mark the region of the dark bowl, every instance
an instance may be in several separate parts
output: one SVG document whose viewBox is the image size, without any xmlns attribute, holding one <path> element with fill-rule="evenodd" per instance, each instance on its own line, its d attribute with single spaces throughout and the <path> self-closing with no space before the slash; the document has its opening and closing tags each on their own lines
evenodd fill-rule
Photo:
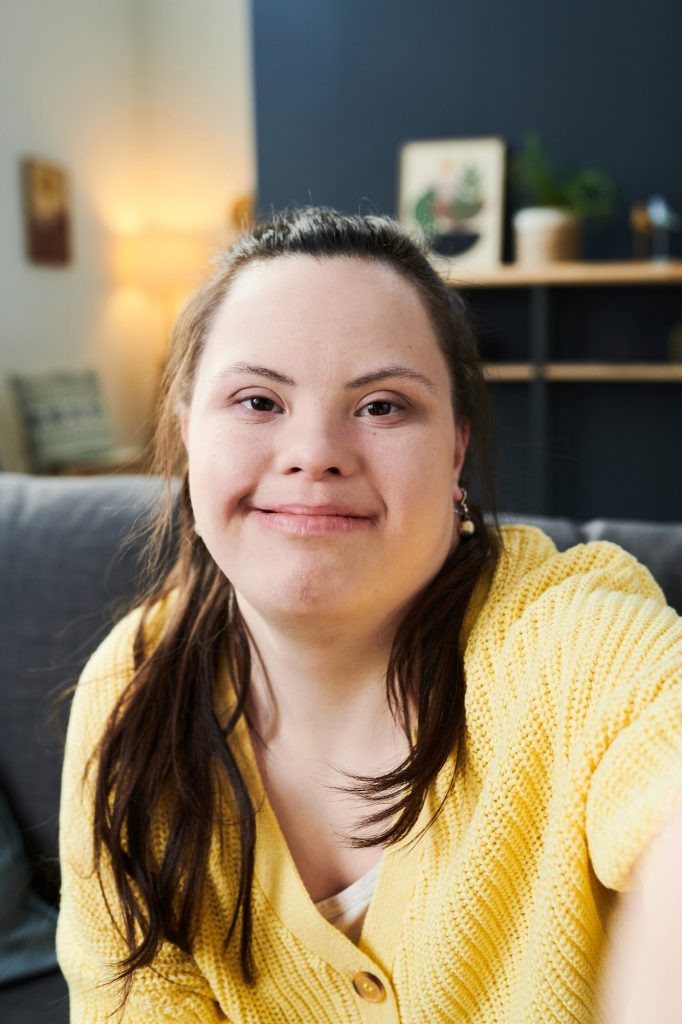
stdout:
<svg viewBox="0 0 682 1024">
<path fill-rule="evenodd" d="M 467 252 L 480 240 L 480 234 L 475 232 L 449 232 L 443 234 L 435 235 L 432 240 L 432 247 L 435 252 L 444 256 L 457 256 Z"/>
</svg>

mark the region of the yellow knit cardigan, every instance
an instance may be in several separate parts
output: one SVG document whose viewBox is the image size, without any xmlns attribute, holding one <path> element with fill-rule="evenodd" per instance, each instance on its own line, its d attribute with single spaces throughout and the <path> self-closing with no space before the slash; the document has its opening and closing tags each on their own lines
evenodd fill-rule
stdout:
<svg viewBox="0 0 682 1024">
<path fill-rule="evenodd" d="M 267 799 L 258 814 L 254 889 L 254 957 L 259 976 L 254 989 L 241 981 L 236 944 L 222 948 L 235 892 L 234 835 L 225 836 L 223 860 L 216 838 L 198 935 L 192 958 L 166 942 L 154 966 L 137 972 L 123 1019 L 130 1024 L 152 1024 L 163 1021 L 242 1024 L 436 1024 L 453 1021 L 469 1024 L 592 1024 L 612 890 L 625 889 L 633 863 L 670 813 L 682 789 L 682 624 L 647 571 L 618 547 L 601 541 L 562 553 L 536 528 L 504 527 L 505 550 L 491 583 L 479 585 L 465 626 L 467 760 L 439 817 L 418 844 L 404 842 L 386 851 L 358 946 L 319 915 L 301 881 Z M 118 987 L 104 984 L 125 951 L 91 869 L 91 799 L 80 783 L 85 763 L 132 668 L 131 642 L 138 620 L 134 613 L 116 627 L 87 665 L 73 703 L 64 768 L 61 822 L 62 898 L 57 953 L 70 990 L 72 1024 L 104 1024 L 118 1000 Z M 453 765 L 447 764 L 414 831 L 420 830 L 445 794 Z M 237 735 L 255 789 L 261 786 L 244 724 Z"/>
</svg>

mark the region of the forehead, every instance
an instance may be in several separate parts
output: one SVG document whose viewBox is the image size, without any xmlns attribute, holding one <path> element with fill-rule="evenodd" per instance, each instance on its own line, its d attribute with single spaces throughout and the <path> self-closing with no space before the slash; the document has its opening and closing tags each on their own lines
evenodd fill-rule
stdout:
<svg viewBox="0 0 682 1024">
<path fill-rule="evenodd" d="M 217 312 L 207 338 L 205 355 L 211 363 L 223 355 L 230 358 L 252 355 L 255 346 L 275 355 L 280 365 L 291 359 L 333 359 L 355 367 L 360 360 L 409 358 L 414 362 L 430 364 L 431 372 L 448 380 L 447 366 L 426 310 L 416 289 L 408 280 L 386 265 L 355 258 L 316 258 L 308 256 L 285 256 L 252 264 L 238 274 Z"/>
</svg>

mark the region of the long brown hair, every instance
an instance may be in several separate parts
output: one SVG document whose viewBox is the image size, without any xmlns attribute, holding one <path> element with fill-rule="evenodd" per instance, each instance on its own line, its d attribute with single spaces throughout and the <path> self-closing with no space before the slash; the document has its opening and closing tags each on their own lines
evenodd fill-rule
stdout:
<svg viewBox="0 0 682 1024">
<path fill-rule="evenodd" d="M 325 209 L 304 209 L 258 225 L 221 258 L 215 274 L 188 303 L 175 326 L 163 382 L 153 468 L 167 479 L 165 498 L 149 542 L 149 584 L 142 601 L 143 615 L 134 646 L 135 672 L 112 713 L 97 753 L 94 839 L 96 867 L 101 881 L 102 859 L 106 856 L 120 903 L 129 953 L 118 965 L 126 996 L 134 970 L 152 963 L 164 939 L 191 952 L 208 875 L 211 840 L 223 829 L 228 804 L 238 823 L 240 857 L 235 901 L 225 934 L 225 947 L 238 935 L 242 973 L 249 985 L 256 981 L 251 949 L 252 916 L 251 899 L 256 833 L 256 810 L 230 741 L 239 718 L 245 714 L 251 671 L 251 645 L 230 584 L 194 531 L 185 451 L 179 436 L 178 409 L 190 401 L 196 368 L 211 321 L 236 275 L 248 264 L 294 254 L 333 259 L 358 258 L 389 266 L 418 291 L 450 370 L 455 415 L 471 429 L 464 480 L 474 467 L 489 515 L 494 512 L 488 399 L 472 323 L 461 296 L 444 284 L 423 250 L 392 219 L 372 216 L 348 216 Z M 420 727 L 406 759 L 394 770 L 374 778 L 352 776 L 355 792 L 384 805 L 361 824 L 384 828 L 368 837 L 353 836 L 354 846 L 394 843 L 406 835 L 418 818 L 428 789 L 454 751 L 456 772 L 461 767 L 464 749 L 464 675 L 461 627 L 476 581 L 495 564 L 499 538 L 474 505 L 475 535 L 459 545 L 413 603 L 396 632 L 386 672 L 387 700 L 396 720 L 408 728 L 413 707 Z M 215 677 L 225 657 L 235 699 L 228 724 L 220 724 L 214 705 Z M 150 647 L 144 637 L 153 607 L 174 592 L 160 640 Z M 167 833 L 161 858 L 152 848 L 152 823 L 162 793 L 167 803 Z M 175 476 L 181 479 L 177 502 L 171 483 Z M 168 571 L 168 550 L 175 560 Z M 173 523 L 179 505 L 180 523 Z"/>
</svg>

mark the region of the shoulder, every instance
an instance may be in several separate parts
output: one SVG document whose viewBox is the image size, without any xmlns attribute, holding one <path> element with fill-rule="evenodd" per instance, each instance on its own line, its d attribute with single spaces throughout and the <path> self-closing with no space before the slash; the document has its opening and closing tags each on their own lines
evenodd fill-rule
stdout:
<svg viewBox="0 0 682 1024">
<path fill-rule="evenodd" d="M 531 609 L 537 610 L 538 606 L 578 611 L 582 603 L 609 600 L 618 604 L 629 598 L 651 601 L 660 606 L 666 605 L 662 591 L 647 568 L 634 557 L 616 544 L 606 541 L 598 541 L 580 544 L 560 552 L 552 540 L 538 528 L 521 524 L 512 524 L 501 528 L 502 550 L 486 602 L 486 610 L 502 613 L 510 620 L 517 619 Z"/>
<path fill-rule="evenodd" d="M 565 717 L 567 729 L 581 728 L 588 709 L 609 704 L 616 689 L 622 690 L 635 709 L 650 699 L 664 677 L 672 687 L 682 671 L 682 621 L 668 604 L 647 568 L 617 545 L 602 541 L 581 544 L 559 553 L 551 539 L 534 527 L 516 526 L 503 529 L 503 551 L 469 638 L 466 652 L 472 700 L 478 690 L 507 694 L 505 699 L 526 701 L 533 692 L 550 713 Z"/>
<path fill-rule="evenodd" d="M 491 580 L 479 598 L 467 644 L 469 664 L 482 661 L 499 667 L 504 664 L 522 666 L 529 680 L 541 663 L 552 664 L 556 679 L 560 665 L 579 671 L 578 660 L 586 665 L 602 664 L 606 656 L 622 665 L 622 658 L 650 648 L 649 641 L 656 633 L 668 641 L 680 632 L 680 619 L 670 607 L 648 569 L 616 544 L 603 541 L 581 544 L 560 553 L 549 537 L 535 527 L 515 525 L 502 527 L 502 550 Z"/>
<path fill-rule="evenodd" d="M 135 649 L 139 638 L 147 652 L 159 642 L 173 607 L 175 596 L 173 592 L 148 608 L 141 606 L 133 610 L 116 624 L 87 661 L 76 687 L 69 718 L 67 738 L 67 761 L 76 748 L 92 751 L 98 742 L 109 716 L 124 693 L 135 672 Z"/>
</svg>

